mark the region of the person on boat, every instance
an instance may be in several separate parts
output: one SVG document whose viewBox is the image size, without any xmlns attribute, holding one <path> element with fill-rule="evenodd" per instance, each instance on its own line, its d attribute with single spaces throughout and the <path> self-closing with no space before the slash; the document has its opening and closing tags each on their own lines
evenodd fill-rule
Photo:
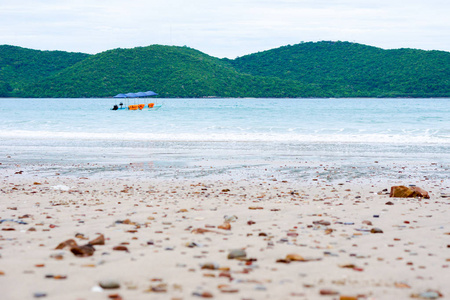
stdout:
<svg viewBox="0 0 450 300">
<path fill-rule="evenodd" d="M 121 109 L 122 109 L 123 103 L 121 101 L 119 104 Z"/>
<path fill-rule="evenodd" d="M 118 106 L 116 105 L 114 105 L 112 109 L 113 110 L 118 110 Z"/>
</svg>

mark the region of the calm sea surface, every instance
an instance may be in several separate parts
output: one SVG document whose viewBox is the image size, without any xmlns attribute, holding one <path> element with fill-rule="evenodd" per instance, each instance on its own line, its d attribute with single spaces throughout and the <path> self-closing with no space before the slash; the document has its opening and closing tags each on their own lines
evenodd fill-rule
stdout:
<svg viewBox="0 0 450 300">
<path fill-rule="evenodd" d="M 0 169 L 4 172 L 28 168 L 29 174 L 51 174 L 115 176 L 182 177 L 192 178 L 209 176 L 238 178 L 269 177 L 273 174 L 285 178 L 320 176 L 341 180 L 345 177 L 383 176 L 448 177 L 450 158 L 450 99 L 146 99 L 138 103 L 158 102 L 163 107 L 157 111 L 109 110 L 117 102 L 112 99 L 0 99 Z"/>
</svg>

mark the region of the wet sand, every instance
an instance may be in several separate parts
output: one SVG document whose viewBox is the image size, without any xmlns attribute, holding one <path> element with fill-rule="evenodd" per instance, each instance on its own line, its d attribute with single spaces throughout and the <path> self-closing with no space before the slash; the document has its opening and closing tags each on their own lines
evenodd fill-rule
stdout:
<svg viewBox="0 0 450 300">
<path fill-rule="evenodd" d="M 278 180 L 174 180 L 104 179 L 49 177 L 26 177 L 16 174 L 2 178 L 0 185 L 0 288 L 2 299 L 192 299 L 205 298 L 228 299 L 394 299 L 450 297 L 450 261 L 449 182 L 445 180 L 418 180 L 384 181 L 371 178 L 362 183 L 344 181 L 331 183 L 317 179 L 302 182 Z M 411 199 L 389 198 L 390 185 L 418 185 L 430 193 L 431 199 Z M 94 245 L 95 251 L 92 256 L 80 257 L 74 255 L 69 248 L 55 249 L 61 242 L 72 239 L 82 246 L 100 235 L 105 237 L 105 245 Z"/>
</svg>

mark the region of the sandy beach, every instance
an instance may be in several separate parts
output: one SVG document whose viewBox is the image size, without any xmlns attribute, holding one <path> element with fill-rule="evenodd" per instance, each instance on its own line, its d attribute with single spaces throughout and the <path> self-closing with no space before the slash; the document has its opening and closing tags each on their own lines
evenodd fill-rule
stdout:
<svg viewBox="0 0 450 300">
<path fill-rule="evenodd" d="M 196 179 L 184 180 L 94 179 L 87 177 L 45 177 L 11 174 L 3 177 L 0 186 L 0 287 L 2 299 L 194 299 L 203 298 L 228 299 L 433 299 L 450 297 L 450 224 L 448 220 L 450 187 L 448 180 L 378 180 L 373 178 L 361 183 L 349 181 L 329 182 L 319 179 L 297 181 L 273 179 L 226 181 Z M 404 198 L 388 198 L 391 185 L 416 185 L 430 192 L 430 199 Z M 70 246 L 55 250 L 59 244 L 71 239 L 79 246 L 93 243 L 94 252 L 75 255 Z"/>
</svg>

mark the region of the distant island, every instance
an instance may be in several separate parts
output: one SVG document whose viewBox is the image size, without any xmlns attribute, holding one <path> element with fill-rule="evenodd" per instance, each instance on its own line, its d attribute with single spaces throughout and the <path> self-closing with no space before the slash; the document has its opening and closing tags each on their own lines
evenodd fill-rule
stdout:
<svg viewBox="0 0 450 300">
<path fill-rule="evenodd" d="M 8 45 L 0 45 L 0 97 L 67 98 L 86 98 L 111 97 L 117 94 L 143 90 L 153 90 L 161 97 L 296 97 L 302 98 L 315 97 L 450 97 L 450 52 L 409 49 L 386 50 L 356 43 L 323 41 L 302 43 L 260 52 L 232 59 L 219 59 L 188 47 L 154 45 L 129 49 L 113 49 L 95 55 L 57 51 L 40 51 Z"/>
</svg>

